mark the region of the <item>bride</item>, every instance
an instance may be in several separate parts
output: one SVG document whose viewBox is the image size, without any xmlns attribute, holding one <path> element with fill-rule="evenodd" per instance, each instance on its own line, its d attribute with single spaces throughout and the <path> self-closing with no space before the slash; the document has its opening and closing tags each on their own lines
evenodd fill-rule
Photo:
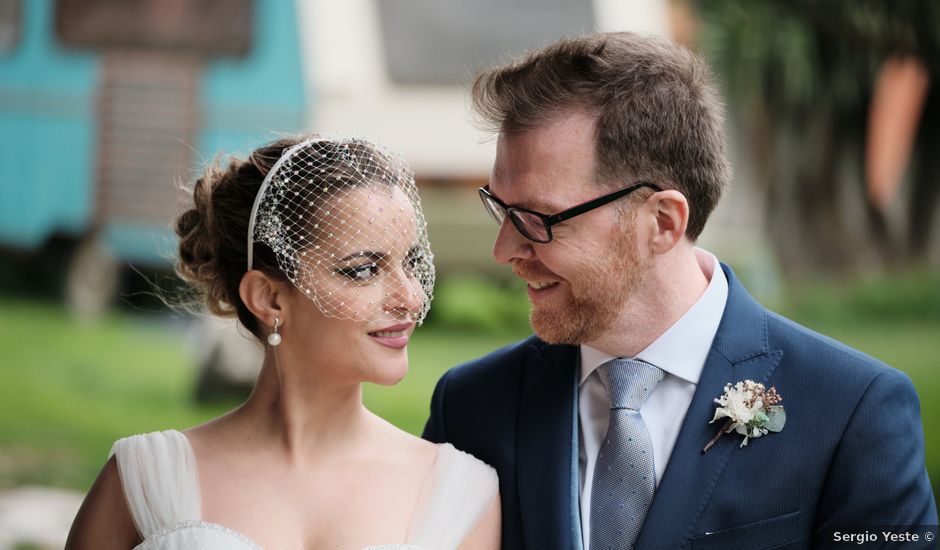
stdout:
<svg viewBox="0 0 940 550">
<path fill-rule="evenodd" d="M 264 360 L 253 391 L 244 404 L 223 416 L 183 432 L 171 430 L 120 439 L 88 494 L 72 526 L 66 549 L 322 549 L 498 549 L 501 513 L 495 470 L 447 444 L 435 445 L 405 433 L 367 410 L 362 403 L 361 383 L 394 384 L 407 372 L 406 347 L 411 333 L 427 312 L 434 276 L 425 224 L 411 172 L 398 156 L 373 143 L 357 139 L 312 137 L 283 139 L 254 151 L 246 161 L 234 161 L 224 170 L 211 170 L 194 184 L 194 205 L 175 220 L 179 246 L 178 273 L 203 292 L 210 312 L 235 317 L 264 344 Z"/>
</svg>

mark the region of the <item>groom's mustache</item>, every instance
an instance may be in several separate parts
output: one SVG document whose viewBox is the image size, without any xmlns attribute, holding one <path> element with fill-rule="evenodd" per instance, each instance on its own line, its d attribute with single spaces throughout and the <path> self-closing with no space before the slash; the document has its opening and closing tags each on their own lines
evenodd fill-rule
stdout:
<svg viewBox="0 0 940 550">
<path fill-rule="evenodd" d="M 511 267 L 514 274 L 522 279 L 538 281 L 550 280 L 559 281 L 561 278 L 548 269 L 540 262 L 536 261 L 516 260 L 512 260 Z"/>
</svg>

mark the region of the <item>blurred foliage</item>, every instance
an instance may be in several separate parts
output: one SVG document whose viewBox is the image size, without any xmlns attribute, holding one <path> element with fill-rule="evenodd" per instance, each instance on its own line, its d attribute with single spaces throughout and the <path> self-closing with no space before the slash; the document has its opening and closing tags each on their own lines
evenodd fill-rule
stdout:
<svg viewBox="0 0 940 550">
<path fill-rule="evenodd" d="M 732 120 L 739 129 L 741 154 L 753 163 L 755 183 L 762 192 L 767 233 L 785 277 L 792 280 L 824 274 L 846 274 L 916 265 L 928 257 L 940 186 L 935 176 L 940 170 L 940 94 L 933 85 L 926 98 L 908 172 L 910 185 L 896 216 L 880 210 L 870 203 L 865 188 L 863 163 L 868 116 L 876 75 L 886 60 L 899 55 L 919 57 L 932 77 L 940 68 L 940 2 L 924 0 L 786 0 L 699 0 L 696 5 L 704 23 L 700 37 L 701 47 L 721 77 Z"/>
<path fill-rule="evenodd" d="M 409 358 L 409 371 L 406 377 L 396 385 L 389 387 L 366 384 L 363 390 L 365 404 L 371 410 L 404 430 L 417 435 L 421 434 L 429 414 L 431 396 L 436 383 L 446 370 L 457 365 L 492 352 L 521 338 L 513 332 L 491 333 L 452 329 L 442 329 L 427 325 L 416 329 L 408 348 Z"/>
<path fill-rule="evenodd" d="M 820 108 L 816 101 L 822 96 L 847 108 L 867 105 L 867 92 L 882 61 L 889 55 L 907 54 L 916 55 L 933 67 L 940 67 L 940 3 L 927 0 L 791 0 L 784 2 L 769 0 L 698 0 L 705 26 L 701 46 L 722 73 L 726 93 L 734 100 L 760 97 L 775 109 L 793 116 L 811 115 Z"/>
<path fill-rule="evenodd" d="M 188 320 L 117 310 L 97 323 L 76 323 L 59 304 L 0 297 L 0 345 L 5 351 L 0 371 L 0 463 L 0 488 L 29 484 L 40 484 L 86 490 L 107 458 L 112 443 L 120 437 L 169 428 L 184 429 L 217 416 L 238 404 L 233 401 L 202 405 L 195 400 L 197 341 L 187 340 Z M 368 407 L 409 432 L 420 434 L 426 421 L 432 388 L 444 371 L 459 363 L 490 352 L 518 338 L 516 334 L 483 334 L 469 330 L 444 330 L 426 326 L 418 329 L 409 347 L 410 371 L 404 381 L 390 388 L 367 385 L 363 392 Z"/>
<path fill-rule="evenodd" d="M 180 328 L 175 328 L 165 319 L 117 312 L 99 323 L 75 323 L 61 306 L 1 298 L 0 305 L 0 340 L 5 356 L 0 366 L 0 436 L 0 485 L 35 483 L 74 487 L 89 483 L 104 462 L 116 434 L 125 435 L 194 424 L 219 415 L 228 406 L 200 407 L 193 403 L 191 361 L 179 340 Z"/>
<path fill-rule="evenodd" d="M 530 308 L 524 282 L 515 278 L 510 281 L 477 276 L 455 275 L 440 281 L 435 289 L 434 298 L 429 319 L 429 326 L 446 329 L 494 334 L 514 334 L 522 337 L 530 332 L 528 317 Z"/>
<path fill-rule="evenodd" d="M 186 340 L 188 320 L 118 310 L 96 323 L 75 323 L 60 305 L 0 297 L 0 345 L 5 351 L 0 373 L 0 488 L 31 483 L 87 490 L 102 464 L 114 440 L 128 435 L 167 428 L 182 429 L 207 420 L 234 406 L 235 402 L 201 406 L 194 399 L 196 341 Z M 818 283 L 793 290 L 786 302 L 794 304 L 783 312 L 794 319 L 876 357 L 909 374 L 921 396 L 928 466 L 935 488 L 940 487 L 940 424 L 932 420 L 940 418 L 940 372 L 936 368 L 940 347 L 940 282 L 935 274 L 916 273 L 891 279 L 875 278 L 846 283 Z M 528 310 L 524 289 L 487 284 L 482 280 L 443 281 L 435 301 L 436 317 L 417 330 L 409 348 L 410 372 L 401 383 L 391 387 L 367 386 L 363 389 L 367 407 L 411 433 L 420 434 L 427 416 L 431 393 L 439 377 L 451 366 L 486 354 L 529 333 L 526 317 Z M 489 309 L 502 312 L 494 318 L 481 312 Z"/>
<path fill-rule="evenodd" d="M 818 325 L 830 326 L 844 324 L 869 326 L 894 323 L 940 323 L 940 273 L 925 271 L 916 271 L 892 277 L 872 275 L 852 283 L 824 282 L 807 283 L 788 291 L 787 306 L 783 308 L 785 314 L 811 327 Z"/>
</svg>

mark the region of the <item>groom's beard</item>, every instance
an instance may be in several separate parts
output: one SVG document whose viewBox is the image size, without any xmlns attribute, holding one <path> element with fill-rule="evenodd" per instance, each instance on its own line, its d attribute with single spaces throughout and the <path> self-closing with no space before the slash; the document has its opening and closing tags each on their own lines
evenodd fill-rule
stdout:
<svg viewBox="0 0 940 550">
<path fill-rule="evenodd" d="M 598 340 L 614 323 L 624 310 L 628 301 L 635 293 L 647 271 L 648 265 L 640 260 L 635 242 L 630 235 L 621 235 L 615 242 L 610 253 L 604 258 L 584 269 L 577 278 L 568 280 L 562 300 L 552 304 L 544 303 L 534 304 L 530 316 L 530 322 L 534 331 L 543 341 L 554 344 L 580 344 Z M 524 273 L 537 272 L 537 268 L 530 271 L 518 270 Z"/>
</svg>

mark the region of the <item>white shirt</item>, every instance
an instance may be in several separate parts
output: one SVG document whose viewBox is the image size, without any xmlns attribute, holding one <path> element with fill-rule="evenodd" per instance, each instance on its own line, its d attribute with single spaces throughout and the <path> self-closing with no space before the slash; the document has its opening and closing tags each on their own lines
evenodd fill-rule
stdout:
<svg viewBox="0 0 940 550">
<path fill-rule="evenodd" d="M 701 249 L 695 249 L 696 258 L 709 283 L 704 293 L 682 317 L 657 339 L 634 357 L 664 369 L 666 376 L 641 407 L 640 412 L 650 432 L 657 487 L 661 479 L 675 443 L 683 420 L 691 401 L 725 308 L 728 292 L 728 283 L 716 257 Z M 595 463 L 600 443 L 606 434 L 609 420 L 609 399 L 595 369 L 614 357 L 585 345 L 580 345 L 581 363 L 579 403 L 580 435 L 580 501 L 582 532 L 585 550 L 589 548 L 591 495 Z"/>
</svg>

